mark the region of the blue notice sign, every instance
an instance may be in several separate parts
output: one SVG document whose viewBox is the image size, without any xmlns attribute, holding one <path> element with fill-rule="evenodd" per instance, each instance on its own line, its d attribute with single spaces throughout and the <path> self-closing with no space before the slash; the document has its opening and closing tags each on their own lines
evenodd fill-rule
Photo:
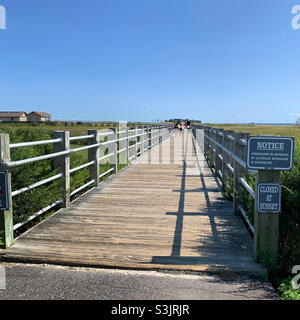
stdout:
<svg viewBox="0 0 300 320">
<path fill-rule="evenodd" d="M 6 171 L 0 171 L 0 210 L 9 210 L 8 189 L 8 172 Z"/>
<path fill-rule="evenodd" d="M 247 163 L 247 168 L 255 170 L 291 170 L 293 165 L 294 157 L 294 137 L 273 137 L 257 136 L 253 136 L 248 138 Z"/>
<path fill-rule="evenodd" d="M 260 213 L 280 213 L 281 211 L 281 185 L 279 184 L 265 183 L 260 183 L 259 185 L 258 183 L 257 206 L 257 211 Z"/>
</svg>

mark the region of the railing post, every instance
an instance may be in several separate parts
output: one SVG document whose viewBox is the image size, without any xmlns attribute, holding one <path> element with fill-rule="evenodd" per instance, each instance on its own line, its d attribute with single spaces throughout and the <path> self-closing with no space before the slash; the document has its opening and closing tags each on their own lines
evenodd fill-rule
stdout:
<svg viewBox="0 0 300 320">
<path fill-rule="evenodd" d="M 121 123 L 119 129 L 121 133 L 119 134 L 119 138 L 123 140 L 120 140 L 119 143 L 119 150 L 121 150 L 126 149 L 126 150 L 119 153 L 119 163 L 123 165 L 127 165 L 128 163 L 128 128 L 126 123 L 126 125 Z"/>
<path fill-rule="evenodd" d="M 130 163 L 131 159 L 131 152 L 132 154 L 131 149 L 133 148 L 130 148 L 131 141 L 130 136 L 132 135 L 130 130 L 131 130 L 130 128 L 128 129 L 127 142 L 128 158 L 128 164 Z"/>
<path fill-rule="evenodd" d="M 99 147 L 88 149 L 88 162 L 94 161 L 95 163 L 91 166 L 90 167 L 90 178 L 95 181 L 95 187 L 99 187 L 100 183 L 99 181 L 100 171 L 100 164 L 99 157 L 100 159 L 100 154 L 99 149 L 100 151 L 100 145 Z M 94 137 L 88 139 L 88 145 L 91 145 L 96 144 L 100 142 L 100 131 L 98 130 L 88 130 L 88 135 L 94 135 Z"/>
<path fill-rule="evenodd" d="M 217 159 L 217 147 L 215 141 L 216 141 L 217 133 L 217 129 L 213 128 L 212 131 L 212 137 L 214 140 L 213 145 L 212 143 L 213 148 L 212 153 L 212 161 L 214 164 L 215 174 L 217 175 L 216 165 Z"/>
<path fill-rule="evenodd" d="M 205 127 L 203 128 L 204 132 L 204 154 L 208 162 L 209 145 L 209 139 L 206 137 L 209 136 L 209 128 L 207 127 Z"/>
<path fill-rule="evenodd" d="M 149 137 L 150 141 L 149 139 L 149 146 L 151 150 L 152 147 L 152 138 L 153 140 L 152 133 L 152 126 L 150 126 L 149 129 Z"/>
<path fill-rule="evenodd" d="M 241 192 L 241 187 L 239 181 L 240 176 L 241 178 L 241 169 L 240 171 L 241 166 L 240 165 L 237 161 L 233 160 L 233 167 L 234 171 L 233 176 L 233 211 L 234 215 L 238 215 L 240 214 L 238 206 L 238 198 Z M 242 135 L 244 134 L 235 132 L 234 131 L 233 136 L 235 138 L 233 150 L 234 154 L 238 156 L 240 159 L 240 156 L 243 150 L 241 145 L 239 141 L 244 136 Z"/>
<path fill-rule="evenodd" d="M 154 124 L 151 128 L 151 150 L 155 145 L 156 133 L 155 129 L 155 125 Z"/>
<path fill-rule="evenodd" d="M 269 171 L 259 170 L 256 179 L 255 197 L 254 216 L 254 257 L 256 261 L 260 262 L 264 262 L 269 265 L 272 271 L 276 273 L 277 269 L 278 261 L 278 248 L 279 226 L 279 214 L 275 213 L 258 213 L 257 209 L 258 193 L 258 184 L 263 183 L 273 183 L 280 184 L 280 171 Z"/>
<path fill-rule="evenodd" d="M 140 145 L 140 151 L 141 151 L 140 155 L 141 157 L 144 153 L 144 127 L 141 127 L 140 130 L 140 135 L 141 133 L 140 140 L 141 144 Z"/>
<path fill-rule="evenodd" d="M 222 149 L 220 147 L 216 146 L 216 174 L 217 176 L 218 174 L 222 182 L 224 177 L 219 175 L 219 170 L 223 176 L 223 168 L 222 164 L 223 160 L 218 156 L 221 155 L 222 157 Z M 221 144 L 222 144 L 222 139 L 223 137 L 219 134 L 223 134 L 224 129 L 218 129 L 216 135 L 216 141 Z"/>
<path fill-rule="evenodd" d="M 205 134 L 205 129 L 204 127 L 199 125 L 200 126 L 193 126 L 192 128 L 194 136 L 199 146 L 202 153 L 205 154 L 204 147 L 205 144 L 207 139 L 204 134 Z"/>
<path fill-rule="evenodd" d="M 144 145 L 144 149 L 147 149 L 144 151 L 148 151 L 149 141 L 148 142 L 149 135 L 148 130 L 148 126 L 145 126 L 144 128 L 144 132 L 146 133 L 144 137 L 145 137 L 144 140 L 145 138 Z"/>
<path fill-rule="evenodd" d="M 0 248 L 6 249 L 10 247 L 13 243 L 14 239 L 13 230 L 13 217 L 12 200 L 11 177 L 11 171 L 5 166 L 4 162 L 10 159 L 9 136 L 8 134 L 0 134 L 0 158 L 1 170 L 7 171 L 8 183 L 8 194 L 9 210 L 0 210 Z"/>
<path fill-rule="evenodd" d="M 109 155 L 110 153 L 114 154 L 108 159 L 110 160 L 109 162 L 114 171 L 115 175 L 118 171 L 118 167 L 117 154 L 118 149 L 117 145 L 117 141 L 113 142 L 108 145 L 108 151 Z M 113 141 L 117 139 L 117 128 L 112 128 L 108 129 L 112 132 L 114 133 L 108 136 L 108 141 Z"/>
<path fill-rule="evenodd" d="M 151 129 L 151 148 L 154 146 L 155 142 L 155 126 L 152 126 Z"/>
<path fill-rule="evenodd" d="M 129 132 L 128 145 L 129 153 L 129 157 L 130 161 L 134 161 L 133 160 L 135 157 L 135 152 L 136 148 L 135 143 L 134 145 L 135 140 L 133 140 L 136 133 L 135 133 L 136 131 L 135 130 L 131 128 Z"/>
<path fill-rule="evenodd" d="M 208 161 L 210 168 L 212 165 L 212 142 L 209 138 L 208 140 Z M 208 135 L 211 139 L 212 137 L 212 128 L 210 127 L 208 127 Z"/>
<path fill-rule="evenodd" d="M 225 190 L 227 184 L 228 176 L 229 178 L 232 174 L 227 167 L 227 164 L 232 164 L 232 160 L 230 156 L 225 152 L 223 154 L 223 167 L 224 165 L 223 172 L 223 190 Z M 230 130 L 225 130 L 224 133 L 224 147 L 225 147 L 231 151 L 233 151 L 233 143 L 228 137 L 228 135 L 233 135 L 234 133 L 234 131 Z"/>
<path fill-rule="evenodd" d="M 54 168 L 58 168 L 59 172 L 63 174 L 63 179 L 62 186 L 64 195 L 63 196 L 63 201 L 60 205 L 60 207 L 64 208 L 68 208 L 70 205 L 70 154 L 68 154 L 55 158 L 54 161 Z M 53 136 L 54 140 L 59 138 L 63 141 L 56 143 L 54 143 L 54 152 L 66 151 L 70 150 L 70 138 L 69 131 L 54 131 Z"/>
<path fill-rule="evenodd" d="M 163 139 L 163 132 L 162 125 L 160 125 L 159 128 L 159 143 L 162 143 Z"/>
<path fill-rule="evenodd" d="M 225 159 L 226 161 L 225 156 L 226 154 L 224 150 L 222 148 L 221 152 L 222 160 L 221 166 L 222 180 L 222 190 L 224 193 L 225 189 Z M 219 143 L 223 146 L 225 146 L 225 131 L 226 130 L 222 129 L 222 135 L 220 137 Z"/>
<path fill-rule="evenodd" d="M 136 127 L 134 132 L 136 137 L 135 138 L 135 159 L 137 159 L 138 155 L 138 127 Z"/>
</svg>

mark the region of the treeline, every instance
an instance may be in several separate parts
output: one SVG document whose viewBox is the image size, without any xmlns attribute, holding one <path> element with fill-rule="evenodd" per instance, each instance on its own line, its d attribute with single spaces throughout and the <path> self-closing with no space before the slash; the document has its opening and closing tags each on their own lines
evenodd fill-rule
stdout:
<svg viewBox="0 0 300 320">
<path fill-rule="evenodd" d="M 188 120 L 192 122 L 190 123 L 201 123 L 201 120 L 189 119 L 182 119 L 178 118 L 174 119 L 176 118 L 173 119 L 165 120 L 165 122 L 170 122 L 174 123 L 176 119 L 177 120 L 181 120 L 185 122 L 189 121 Z"/>
</svg>

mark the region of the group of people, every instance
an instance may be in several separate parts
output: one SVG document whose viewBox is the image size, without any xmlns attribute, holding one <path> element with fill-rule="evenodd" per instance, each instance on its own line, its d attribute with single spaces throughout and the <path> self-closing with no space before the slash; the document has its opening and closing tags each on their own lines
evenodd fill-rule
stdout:
<svg viewBox="0 0 300 320">
<path fill-rule="evenodd" d="M 176 120 L 175 120 L 174 124 L 174 128 L 176 128 L 180 130 L 181 131 L 183 131 L 185 129 L 190 129 L 191 127 L 191 121 L 189 120 L 187 120 L 186 125 L 184 121 Z"/>
</svg>

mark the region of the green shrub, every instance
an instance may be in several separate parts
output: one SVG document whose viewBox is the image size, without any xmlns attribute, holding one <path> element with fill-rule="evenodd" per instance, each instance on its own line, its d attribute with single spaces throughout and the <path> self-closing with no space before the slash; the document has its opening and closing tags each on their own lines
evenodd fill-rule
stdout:
<svg viewBox="0 0 300 320">
<path fill-rule="evenodd" d="M 242 187 L 241 190 L 241 191 L 238 197 L 238 201 L 242 206 L 245 210 L 247 214 L 247 216 L 252 224 L 253 226 L 254 224 L 254 200 L 250 194 L 246 189 Z M 255 176 L 250 174 L 247 176 L 243 176 L 244 179 L 253 190 L 255 190 Z"/>
<path fill-rule="evenodd" d="M 224 191 L 225 195 L 228 199 L 232 201 L 233 197 L 233 178 L 229 176 L 227 172 L 225 174 L 226 179 L 225 177 L 225 181 L 226 181 L 224 188 Z"/>
<path fill-rule="evenodd" d="M 300 300 L 300 290 L 297 290 L 293 289 L 292 285 L 292 281 L 291 277 L 285 278 L 287 279 L 282 280 L 278 288 L 278 290 L 280 294 L 280 299 L 283 300 Z"/>
<path fill-rule="evenodd" d="M 28 191 L 22 193 L 13 197 L 13 214 L 14 224 L 18 223 L 23 221 L 33 214 L 56 201 L 60 199 L 64 196 L 64 192 L 62 188 L 62 179 L 58 179 L 49 183 Z M 18 190 L 55 175 L 59 172 L 54 167 L 54 159 L 50 159 L 27 164 L 12 168 L 12 191 Z M 13 128 L 7 127 L 0 132 L 7 132 L 10 136 L 10 143 L 15 143 L 42 140 L 47 140 L 52 139 L 52 133 L 49 129 L 43 128 L 37 128 L 17 126 Z M 45 144 L 36 146 L 24 147 L 11 149 L 11 159 L 13 161 L 40 156 L 46 154 L 53 153 L 53 144 Z M 71 174 L 71 184 L 70 193 L 90 180 L 89 168 L 85 168 Z M 71 169 L 88 162 L 88 150 L 83 150 L 70 155 Z M 107 164 L 100 170 L 107 170 Z"/>
<path fill-rule="evenodd" d="M 300 265 L 300 183 L 300 144 L 295 144 L 295 154 L 294 165 L 291 171 L 283 171 L 281 174 L 282 196 L 282 212 L 280 215 L 279 252 L 279 274 L 283 277 L 287 276 L 294 265 Z M 254 199 L 243 187 L 240 194 L 238 197 L 238 201 L 244 208 L 251 223 L 254 224 Z M 225 186 L 225 194 L 228 199 L 232 200 L 233 190 L 233 179 L 227 175 L 227 186 Z M 255 190 L 255 176 L 250 174 L 244 178 L 253 190 Z"/>
<path fill-rule="evenodd" d="M 279 248 L 279 265 L 281 272 L 285 275 L 287 274 L 287 270 L 291 270 L 294 265 L 300 265 L 300 145 L 296 143 L 294 165 L 292 171 L 281 172 L 282 196 L 282 213 L 280 216 L 280 225 Z"/>
</svg>

